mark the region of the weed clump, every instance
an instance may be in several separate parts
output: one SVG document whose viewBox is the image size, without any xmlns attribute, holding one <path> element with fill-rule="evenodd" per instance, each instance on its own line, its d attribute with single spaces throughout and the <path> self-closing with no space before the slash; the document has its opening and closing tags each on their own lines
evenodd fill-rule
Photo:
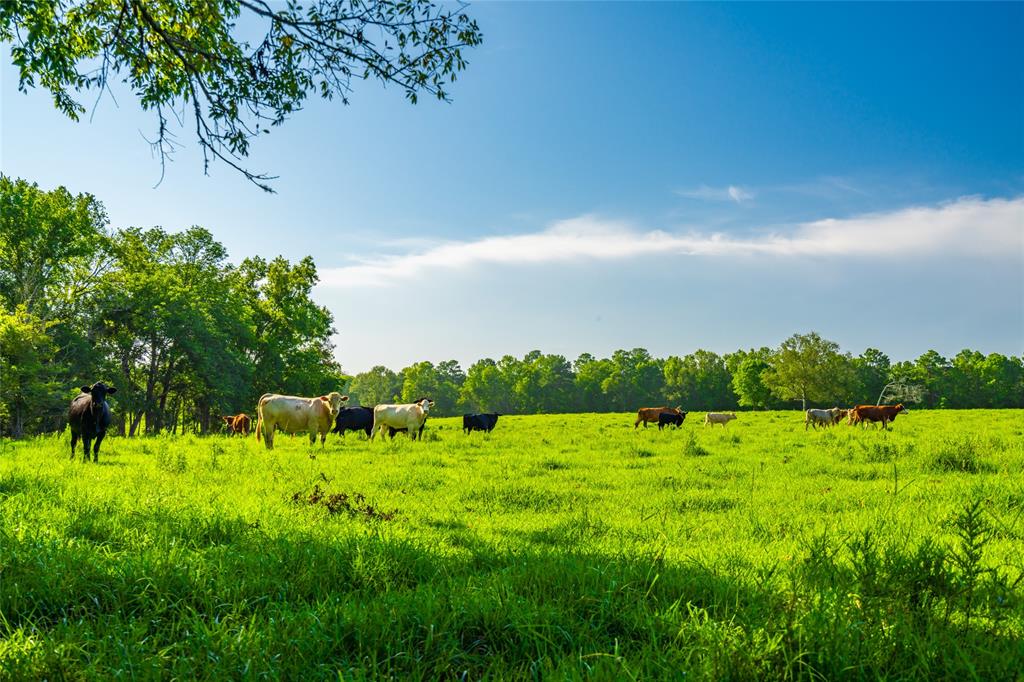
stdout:
<svg viewBox="0 0 1024 682">
<path fill-rule="evenodd" d="M 703 457 L 708 456 L 712 453 L 698 443 L 694 435 L 691 432 L 683 445 L 683 454 L 688 457 Z"/>
<path fill-rule="evenodd" d="M 950 472 L 977 473 L 991 468 L 989 464 L 983 461 L 980 455 L 980 443 L 976 438 L 970 436 L 966 437 L 945 439 L 934 449 L 930 461 L 931 469 L 940 472 Z"/>
<path fill-rule="evenodd" d="M 385 510 L 379 509 L 368 503 L 364 495 L 357 492 L 350 495 L 344 492 L 329 494 L 316 483 L 310 492 L 300 491 L 295 492 L 291 498 L 292 504 L 315 507 L 323 507 L 330 515 L 345 514 L 351 517 L 360 517 L 373 520 L 390 521 L 394 520 L 399 514 L 399 509 Z"/>
</svg>

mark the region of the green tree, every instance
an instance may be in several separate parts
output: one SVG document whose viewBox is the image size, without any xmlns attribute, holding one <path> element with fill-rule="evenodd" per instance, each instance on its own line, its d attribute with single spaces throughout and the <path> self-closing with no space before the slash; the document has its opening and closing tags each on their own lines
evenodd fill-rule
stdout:
<svg viewBox="0 0 1024 682">
<path fill-rule="evenodd" d="M 504 374 L 493 359 L 485 358 L 470 366 L 460 390 L 460 402 L 467 410 L 475 412 L 499 412 L 505 414 L 512 413 L 515 409 L 512 400 L 512 390 Z"/>
<path fill-rule="evenodd" d="M 403 386 L 402 381 L 396 373 L 386 367 L 378 365 L 373 367 L 369 370 L 355 375 L 352 380 L 350 390 L 352 404 L 372 407 L 378 404 L 390 404 L 401 400 L 401 394 Z"/>
<path fill-rule="evenodd" d="M 46 192 L 33 183 L 0 175 L 0 300 L 8 311 L 22 304 L 28 312 L 43 319 L 54 319 L 73 314 L 75 305 L 96 283 L 106 261 L 102 257 L 107 236 L 105 230 L 107 219 L 103 206 L 89 194 L 73 195 L 62 187 Z"/>
<path fill-rule="evenodd" d="M 843 402 L 851 404 L 874 404 L 888 382 L 891 362 L 887 355 L 874 348 L 868 348 L 858 357 L 853 359 L 853 367 L 856 377 L 856 387 L 855 394 Z"/>
<path fill-rule="evenodd" d="M 66 3 L 59 0 L 32 0 L 0 3 L 0 40 L 11 44 L 12 60 L 19 70 L 19 90 L 40 86 L 52 94 L 56 108 L 76 121 L 85 109 L 75 96 L 83 90 L 108 88 L 111 78 L 125 82 L 145 110 L 155 113 L 156 133 L 153 146 L 162 164 L 175 148 L 170 122 L 187 117 L 208 163 L 219 158 L 267 191 L 269 176 L 247 170 L 242 164 L 255 138 L 282 123 L 312 94 L 347 103 L 355 80 L 372 79 L 401 89 L 412 103 L 423 93 L 447 101 L 447 88 L 466 63 L 461 50 L 481 43 L 481 31 L 459 6 L 436 5 L 428 0 L 313 0 L 305 4 L 290 2 L 273 5 L 263 0 L 212 0 L 197 3 L 186 0 L 127 0 Z M 241 22 L 255 42 L 242 38 Z"/>
<path fill-rule="evenodd" d="M 422 397 L 428 397 L 436 402 L 432 412 L 438 416 L 450 416 L 457 413 L 459 405 L 459 390 L 463 375 L 456 361 L 446 361 L 436 366 L 427 360 L 415 364 L 402 370 L 402 382 L 401 397 L 403 402 L 409 403 Z"/>
<path fill-rule="evenodd" d="M 924 386 L 924 407 L 931 408 L 944 407 L 949 398 L 949 375 L 950 363 L 944 357 L 934 350 L 930 350 L 918 357 L 913 366 L 913 377 L 916 382 Z"/>
<path fill-rule="evenodd" d="M 20 438 L 36 424 L 48 417 L 52 417 L 67 406 L 62 399 L 66 392 L 57 380 L 59 369 L 51 362 L 54 352 L 52 340 L 47 333 L 49 324 L 30 313 L 25 305 L 19 305 L 11 314 L 0 308 L 0 434 L 8 433 L 15 438 Z"/>
<path fill-rule="evenodd" d="M 700 349 L 682 358 L 671 356 L 664 361 L 664 371 L 665 398 L 673 405 L 681 405 L 689 409 L 733 409 L 737 404 L 737 398 L 731 387 L 732 377 L 726 365 L 724 358 L 710 351 Z"/>
<path fill-rule="evenodd" d="M 576 399 L 576 410 L 583 412 L 604 412 L 609 410 L 607 400 L 602 387 L 615 371 L 614 364 L 608 359 L 598 359 L 588 353 L 583 353 L 573 364 Z"/>
<path fill-rule="evenodd" d="M 261 394 L 269 392 L 303 395 L 318 395 L 343 389 L 348 380 L 335 359 L 331 337 L 335 332 L 331 311 L 313 301 L 312 290 L 318 281 L 316 266 L 310 256 L 293 265 L 281 256 L 270 261 L 257 257 L 243 260 L 238 269 L 237 287 L 251 313 L 256 342 L 249 354 L 254 367 L 254 377 L 249 403 L 254 405 Z"/>
<path fill-rule="evenodd" d="M 770 389 L 765 382 L 765 375 L 772 367 L 769 360 L 763 355 L 750 353 L 741 361 L 733 374 L 732 383 L 733 391 L 737 395 L 739 406 L 767 409 L 775 405 L 775 400 Z"/>
<path fill-rule="evenodd" d="M 660 402 L 664 385 L 662 362 L 652 357 L 646 349 L 637 348 L 630 350 L 616 350 L 610 359 L 612 364 L 612 373 L 602 381 L 601 388 L 608 401 L 606 407 L 614 411 L 630 411 L 644 405 L 649 405 Z"/>
<path fill-rule="evenodd" d="M 840 354 L 838 344 L 823 338 L 815 332 L 802 335 L 797 333 L 783 342 L 775 353 L 771 368 L 763 373 L 765 384 L 781 400 L 801 400 L 802 409 L 806 410 L 808 401 L 826 403 L 839 401 L 841 397 L 849 393 L 854 381 L 852 362 L 850 356 Z"/>
</svg>

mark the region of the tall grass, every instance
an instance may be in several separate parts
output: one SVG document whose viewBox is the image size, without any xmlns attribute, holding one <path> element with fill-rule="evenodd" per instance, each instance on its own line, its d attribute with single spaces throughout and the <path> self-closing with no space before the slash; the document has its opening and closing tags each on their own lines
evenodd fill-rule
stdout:
<svg viewBox="0 0 1024 682">
<path fill-rule="evenodd" d="M 726 429 L 634 430 L 629 415 L 505 417 L 494 433 L 463 435 L 456 420 L 430 420 L 431 440 L 370 443 L 352 436 L 310 448 L 304 438 L 279 437 L 271 454 L 250 439 L 192 438 L 107 439 L 99 465 L 68 461 L 66 437 L 5 444 L 0 457 L 0 678 L 13 679 L 105 677 L 426 679 L 619 678 L 896 678 L 1015 679 L 1024 668 L 1024 573 L 1019 548 L 1024 536 L 1024 447 L 1019 440 L 1020 411 L 916 412 L 886 432 L 844 427 L 805 434 L 798 413 L 743 414 Z"/>
</svg>

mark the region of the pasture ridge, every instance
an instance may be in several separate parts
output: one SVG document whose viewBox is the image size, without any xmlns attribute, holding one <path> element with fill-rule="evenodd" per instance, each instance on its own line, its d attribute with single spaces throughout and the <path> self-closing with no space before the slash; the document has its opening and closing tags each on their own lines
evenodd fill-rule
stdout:
<svg viewBox="0 0 1024 682">
<path fill-rule="evenodd" d="M 430 418 L 421 442 L 329 435 L 326 448 L 280 434 L 271 453 L 252 436 L 107 438 L 99 464 L 68 461 L 69 435 L 0 443 L 0 679 L 101 677 L 427 679 L 519 679 L 531 677 L 618 679 L 891 678 L 1020 679 L 1024 656 L 1024 412 L 1018 410 L 917 411 L 901 417 L 889 430 L 841 426 L 806 432 L 800 412 L 741 413 L 727 428 L 702 428 L 703 413 L 693 413 L 680 429 L 633 428 L 635 414 L 503 416 L 494 432 L 464 434 L 458 418 Z"/>
</svg>

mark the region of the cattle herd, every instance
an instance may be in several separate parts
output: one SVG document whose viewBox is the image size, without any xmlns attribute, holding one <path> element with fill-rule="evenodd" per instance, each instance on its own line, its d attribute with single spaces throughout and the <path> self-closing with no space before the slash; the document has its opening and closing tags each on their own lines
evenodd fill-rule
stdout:
<svg viewBox="0 0 1024 682">
<path fill-rule="evenodd" d="M 311 446 L 319 433 L 322 447 L 329 432 L 344 436 L 346 431 L 363 431 L 372 441 L 379 432 L 393 439 L 398 432 L 406 432 L 412 441 L 421 438 L 427 417 L 435 402 L 426 396 L 407 404 L 383 404 L 372 407 L 344 407 L 349 397 L 335 391 L 326 395 L 309 398 L 266 393 L 258 400 L 255 430 L 257 440 L 262 439 L 268 450 L 273 449 L 275 431 L 280 430 L 289 434 L 308 433 Z M 105 396 L 116 393 L 116 388 L 98 382 L 90 386 L 82 386 L 80 394 L 72 400 L 69 411 L 72 460 L 79 437 L 84 441 L 84 458 L 88 462 L 91 445 L 93 462 L 98 461 L 99 448 L 111 420 L 111 412 Z M 881 423 L 884 430 L 900 414 L 909 411 L 901 404 L 876 406 L 858 405 L 849 409 L 809 409 L 805 411 L 805 429 L 832 426 L 847 418 L 849 424 Z M 666 427 L 681 427 L 688 413 L 680 408 L 662 407 L 638 409 L 634 427 L 655 423 L 660 431 Z M 463 414 L 463 431 L 468 435 L 473 431 L 491 432 L 496 426 L 500 413 Z M 222 417 L 226 429 L 233 435 L 249 436 L 252 419 L 244 414 Z M 727 424 L 737 418 L 735 413 L 707 412 L 703 425 Z"/>
</svg>

